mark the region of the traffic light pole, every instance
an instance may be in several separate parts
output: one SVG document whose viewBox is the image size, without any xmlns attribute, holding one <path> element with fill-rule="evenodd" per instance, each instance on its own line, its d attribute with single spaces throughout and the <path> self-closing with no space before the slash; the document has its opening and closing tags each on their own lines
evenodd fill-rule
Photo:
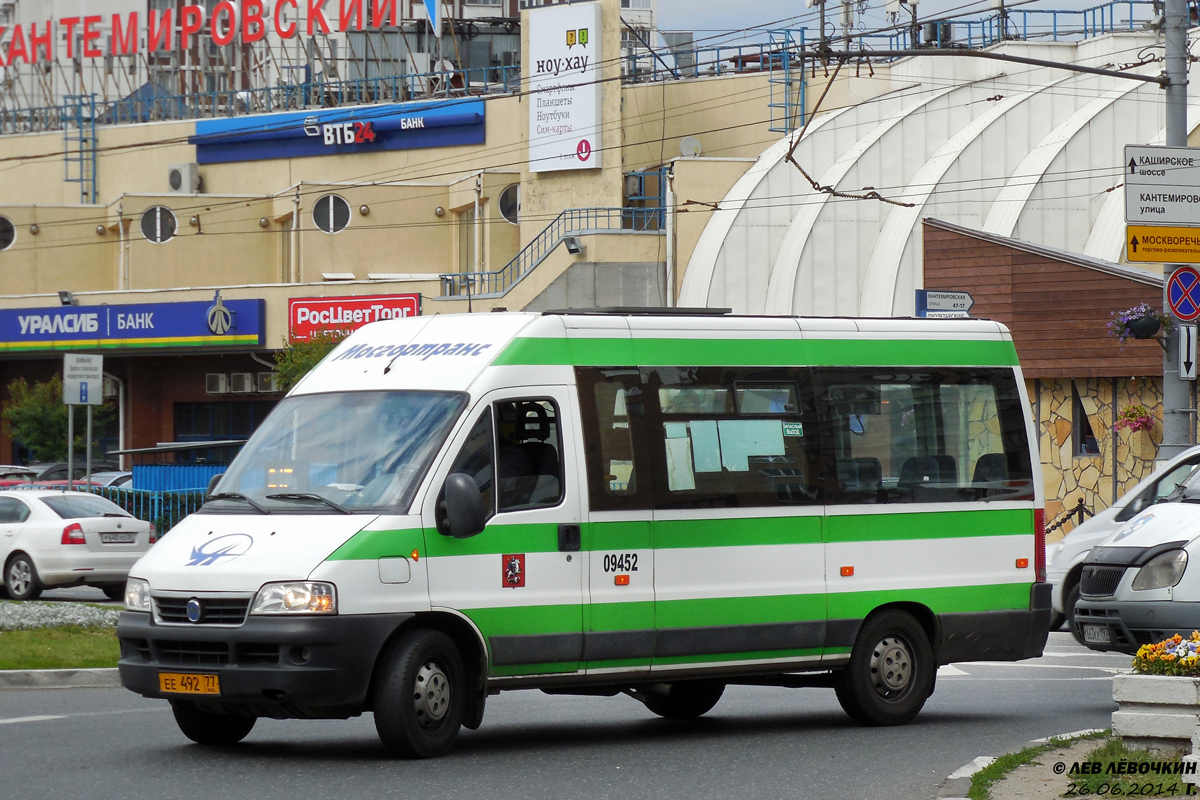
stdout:
<svg viewBox="0 0 1200 800">
<path fill-rule="evenodd" d="M 1188 18 L 1186 0 L 1166 0 L 1164 21 L 1165 49 L 1166 136 L 1165 144 L 1170 147 L 1186 147 L 1188 143 L 1187 104 L 1187 40 Z M 1161 461 L 1171 458 L 1195 442 L 1195 410 L 1192 406 L 1190 383 L 1179 378 L 1179 336 L 1163 334 L 1166 345 L 1163 360 L 1163 437 L 1158 456 Z M 1164 263 L 1163 312 L 1170 313 L 1167 280 L 1178 265 Z"/>
</svg>

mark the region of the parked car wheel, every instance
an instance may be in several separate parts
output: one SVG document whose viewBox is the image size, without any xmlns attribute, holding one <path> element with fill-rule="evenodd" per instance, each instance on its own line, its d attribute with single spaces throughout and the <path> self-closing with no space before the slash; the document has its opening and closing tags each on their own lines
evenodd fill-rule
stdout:
<svg viewBox="0 0 1200 800">
<path fill-rule="evenodd" d="M 123 600 L 125 596 L 125 584 L 110 584 L 100 587 L 104 593 L 110 600 L 117 601 Z"/>
<path fill-rule="evenodd" d="M 42 590 L 38 582 L 36 569 L 30 557 L 23 553 L 17 553 L 10 558 L 5 568 L 4 575 L 5 588 L 10 598 L 17 601 L 36 600 L 40 595 Z"/>
</svg>

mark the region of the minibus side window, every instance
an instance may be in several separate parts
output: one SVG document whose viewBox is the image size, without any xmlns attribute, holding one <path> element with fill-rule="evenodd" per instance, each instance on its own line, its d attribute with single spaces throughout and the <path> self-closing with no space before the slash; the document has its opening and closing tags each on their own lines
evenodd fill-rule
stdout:
<svg viewBox="0 0 1200 800">
<path fill-rule="evenodd" d="M 1032 471 L 1023 414 L 1014 376 L 1008 369 L 897 371 L 890 369 L 814 369 L 824 448 L 832 454 L 837 478 L 834 503 L 909 503 L 1007 499 L 1028 500 L 1033 498 Z"/>
<path fill-rule="evenodd" d="M 648 406 L 648 418 L 656 492 L 656 508 L 693 508 L 803 504 L 819 502 L 820 492 L 814 466 L 818 448 L 816 427 L 804 414 L 802 384 L 807 384 L 806 370 L 705 367 L 654 367 L 640 370 Z"/>
<path fill-rule="evenodd" d="M 643 393 L 637 368 L 576 368 L 576 372 L 583 426 L 583 437 L 587 469 L 589 505 L 593 511 L 644 509 L 650 508 L 648 484 L 642 465 L 646 464 Z"/>
<path fill-rule="evenodd" d="M 499 493 L 499 508 L 501 512 L 556 506 L 563 498 L 562 443 L 557 406 L 550 399 L 522 399 L 497 402 L 494 406 L 498 423 L 497 456 L 497 470 Z"/>
</svg>

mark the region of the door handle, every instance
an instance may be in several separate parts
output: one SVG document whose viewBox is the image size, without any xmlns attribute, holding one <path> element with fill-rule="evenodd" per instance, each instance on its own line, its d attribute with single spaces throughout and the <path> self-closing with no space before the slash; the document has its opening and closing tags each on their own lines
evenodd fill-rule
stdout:
<svg viewBox="0 0 1200 800">
<path fill-rule="evenodd" d="M 564 552 L 575 552 L 581 550 L 581 541 L 580 526 L 577 524 L 560 524 L 558 527 L 558 550 Z"/>
</svg>

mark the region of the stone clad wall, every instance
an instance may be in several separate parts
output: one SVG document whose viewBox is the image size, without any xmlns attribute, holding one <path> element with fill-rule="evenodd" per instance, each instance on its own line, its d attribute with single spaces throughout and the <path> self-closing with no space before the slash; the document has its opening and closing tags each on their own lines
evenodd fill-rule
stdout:
<svg viewBox="0 0 1200 800">
<path fill-rule="evenodd" d="M 1099 455 L 1083 456 L 1075 454 L 1072 384 L 1071 379 L 1047 379 L 1027 381 L 1040 436 L 1039 449 L 1045 487 L 1047 524 L 1052 523 L 1082 498 L 1085 508 L 1093 514 L 1105 509 L 1152 471 L 1162 433 L 1161 378 L 1091 378 L 1073 380 L 1099 447 Z M 1114 420 L 1121 410 L 1132 404 L 1145 405 L 1158 419 L 1152 431 L 1140 432 L 1113 429 Z M 1048 534 L 1048 541 L 1056 541 L 1063 535 L 1064 527 Z M 1068 522 L 1064 528 L 1068 532 L 1075 524 Z"/>
</svg>

